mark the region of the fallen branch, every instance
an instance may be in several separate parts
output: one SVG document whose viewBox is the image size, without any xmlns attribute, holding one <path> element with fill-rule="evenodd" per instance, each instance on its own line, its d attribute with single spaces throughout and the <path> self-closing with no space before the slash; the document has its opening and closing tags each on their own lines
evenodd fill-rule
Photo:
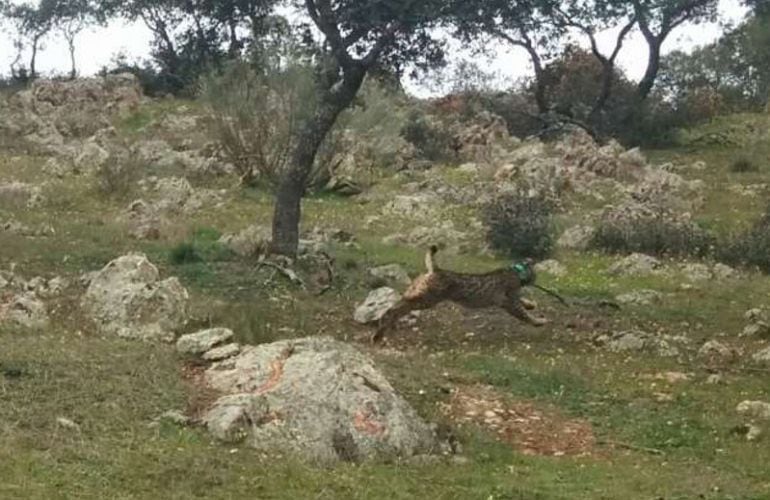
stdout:
<svg viewBox="0 0 770 500">
<path fill-rule="evenodd" d="M 277 264 L 269 261 L 261 260 L 257 265 L 258 268 L 267 267 L 276 271 L 281 274 L 285 277 L 291 282 L 297 285 L 302 289 L 306 289 L 306 286 L 303 280 L 298 276 L 296 272 L 291 269 Z"/>
</svg>

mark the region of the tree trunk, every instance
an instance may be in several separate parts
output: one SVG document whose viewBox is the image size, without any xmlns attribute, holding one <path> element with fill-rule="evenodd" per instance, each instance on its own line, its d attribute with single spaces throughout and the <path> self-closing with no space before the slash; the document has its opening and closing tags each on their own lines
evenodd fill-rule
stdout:
<svg viewBox="0 0 770 500">
<path fill-rule="evenodd" d="M 75 55 L 75 49 L 74 40 L 69 40 L 69 49 L 71 62 L 71 66 L 70 79 L 75 80 L 77 76 L 76 64 Z"/>
<path fill-rule="evenodd" d="M 361 67 L 346 70 L 344 81 L 337 86 L 323 90 L 319 106 L 314 115 L 298 129 L 295 138 L 290 163 L 279 184 L 276 197 L 273 220 L 271 253 L 293 257 L 297 254 L 299 238 L 299 225 L 301 217 L 301 200 L 305 193 L 308 177 L 311 172 L 316 155 L 323 141 L 334 125 L 340 113 L 352 103 L 363 81 L 367 70 Z"/>
<path fill-rule="evenodd" d="M 661 44 L 658 39 L 647 39 L 649 51 L 647 67 L 644 75 L 637 87 L 637 97 L 640 102 L 647 98 L 653 87 L 659 71 L 660 65 L 660 56 Z"/>
<path fill-rule="evenodd" d="M 30 79 L 35 80 L 37 76 L 36 69 L 36 60 L 38 48 L 38 37 L 34 37 L 32 45 L 32 51 L 30 61 Z"/>
</svg>

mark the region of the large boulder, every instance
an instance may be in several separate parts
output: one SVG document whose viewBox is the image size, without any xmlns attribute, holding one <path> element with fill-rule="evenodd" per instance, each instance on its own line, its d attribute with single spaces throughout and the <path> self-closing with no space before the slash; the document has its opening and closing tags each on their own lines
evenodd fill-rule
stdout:
<svg viewBox="0 0 770 500">
<path fill-rule="evenodd" d="M 213 365 L 204 373 L 205 380 L 210 387 L 223 394 L 203 416 L 203 423 L 217 439 L 227 442 L 245 441 L 248 445 L 270 454 L 281 453 L 293 455 L 315 463 L 330 464 L 342 461 L 391 460 L 436 452 L 441 448 L 432 430 L 394 389 L 369 358 L 349 345 L 324 337 L 312 337 L 243 348 L 239 355 Z"/>
<path fill-rule="evenodd" d="M 126 255 L 112 261 L 92 277 L 87 290 L 81 301 L 82 308 L 101 333 L 133 339 L 170 341 L 174 339 L 176 331 L 183 326 L 187 318 L 188 293 L 175 277 L 160 281 L 158 269 L 143 254 L 135 253 Z"/>
</svg>

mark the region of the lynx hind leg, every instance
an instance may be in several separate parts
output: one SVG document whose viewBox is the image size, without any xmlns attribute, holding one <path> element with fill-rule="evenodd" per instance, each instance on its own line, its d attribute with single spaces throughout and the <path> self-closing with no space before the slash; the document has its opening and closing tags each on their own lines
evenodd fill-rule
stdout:
<svg viewBox="0 0 770 500">
<path fill-rule="evenodd" d="M 528 310 L 533 310 L 537 308 L 538 306 L 536 302 L 522 297 L 522 298 L 519 299 L 523 307 Z"/>
<path fill-rule="evenodd" d="M 537 318 L 528 313 L 522 300 L 517 298 L 514 298 L 506 303 L 503 308 L 511 315 L 523 321 L 535 326 L 542 326 L 549 322 L 544 318 Z"/>
</svg>

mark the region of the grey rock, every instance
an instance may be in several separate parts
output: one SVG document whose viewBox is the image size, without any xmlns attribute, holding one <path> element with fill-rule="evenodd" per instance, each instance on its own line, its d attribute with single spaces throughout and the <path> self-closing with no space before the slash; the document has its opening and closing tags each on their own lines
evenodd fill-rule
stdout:
<svg viewBox="0 0 770 500">
<path fill-rule="evenodd" d="M 206 382 L 214 389 L 224 394 L 203 417 L 204 424 L 216 438 L 228 442 L 243 442 L 266 453 L 288 453 L 315 463 L 330 464 L 341 461 L 359 462 L 368 460 L 399 459 L 430 453 L 439 448 L 434 432 L 395 391 L 369 358 L 349 345 L 324 337 L 313 337 L 257 346 L 245 346 L 238 356 L 212 365 L 205 373 Z"/>
<path fill-rule="evenodd" d="M 737 354 L 735 350 L 720 342 L 715 340 L 709 340 L 702 345 L 698 352 L 698 357 L 705 358 L 715 361 L 730 361 L 736 358 Z"/>
<path fill-rule="evenodd" d="M 641 330 L 632 331 L 616 332 L 609 335 L 602 335 L 595 339 L 595 343 L 608 349 L 613 352 L 646 352 L 658 355 L 664 357 L 673 357 L 679 355 L 679 349 L 675 346 L 671 344 L 677 339 L 670 337 L 662 337 L 650 334 Z"/>
<path fill-rule="evenodd" d="M 49 318 L 46 306 L 34 293 L 28 292 L 18 294 L 12 295 L 4 300 L 0 297 L 0 325 L 4 325 L 19 328 L 38 331 L 43 330 L 49 326 Z"/>
<path fill-rule="evenodd" d="M 378 320 L 391 308 L 399 301 L 401 297 L 399 293 L 393 289 L 388 287 L 383 287 L 378 289 L 371 291 L 363 303 L 356 308 L 354 314 L 354 320 L 361 324 L 368 324 Z"/>
<path fill-rule="evenodd" d="M 214 328 L 180 336 L 177 340 L 176 345 L 177 352 L 181 354 L 196 355 L 202 354 L 210 350 L 214 347 L 231 339 L 235 335 L 232 331 L 226 328 Z"/>
<path fill-rule="evenodd" d="M 126 255 L 112 261 L 96 274 L 92 278 L 86 292 L 81 300 L 81 308 L 93 322 L 101 333 L 132 339 L 173 341 L 176 332 L 183 326 L 187 319 L 188 293 L 176 278 L 170 278 L 161 281 L 156 267 L 141 253 Z"/>
<path fill-rule="evenodd" d="M 661 260 L 645 254 L 634 253 L 614 263 L 609 269 L 608 272 L 613 275 L 647 275 L 652 274 L 659 270 L 662 266 Z"/>
<path fill-rule="evenodd" d="M 595 228 L 583 225 L 577 225 L 565 230 L 556 242 L 556 246 L 563 249 L 582 250 L 586 250 L 588 247 L 595 233 Z"/>
<path fill-rule="evenodd" d="M 748 325 L 744 328 L 740 335 L 740 336 L 745 337 L 753 337 L 766 338 L 770 337 L 770 325 L 763 321 L 755 321 L 757 322 Z"/>
<path fill-rule="evenodd" d="M 740 273 L 738 271 L 731 267 L 721 263 L 718 263 L 713 266 L 712 271 L 714 278 L 720 281 L 724 281 L 740 277 Z"/>
<path fill-rule="evenodd" d="M 203 354 L 202 358 L 207 361 L 219 361 L 238 355 L 242 349 L 239 343 L 230 343 L 211 349 Z"/>
<path fill-rule="evenodd" d="M 766 420 L 770 420 L 770 403 L 759 401 L 744 400 L 735 407 L 737 412 L 752 418 L 756 418 Z"/>
</svg>

